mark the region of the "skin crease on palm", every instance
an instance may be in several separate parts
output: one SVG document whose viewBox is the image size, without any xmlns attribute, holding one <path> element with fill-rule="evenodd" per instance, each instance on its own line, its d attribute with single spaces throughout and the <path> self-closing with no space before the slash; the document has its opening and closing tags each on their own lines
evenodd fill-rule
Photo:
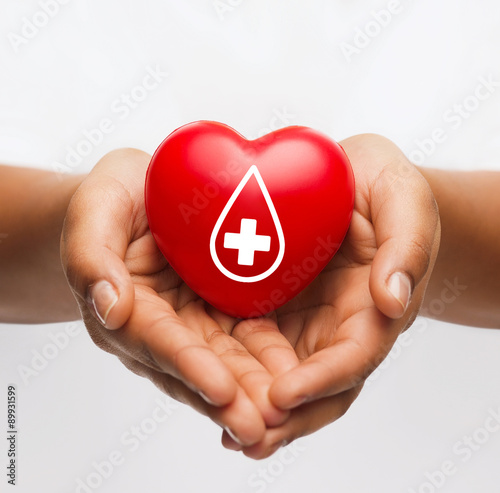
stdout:
<svg viewBox="0 0 500 493">
<path fill-rule="evenodd" d="M 115 151 L 102 159 L 78 189 L 69 206 L 61 241 L 63 264 L 91 337 L 98 346 L 115 355 L 132 371 L 149 379 L 164 392 L 198 410 L 223 427 L 222 442 L 224 446 L 258 459 L 269 456 L 283 445 L 319 429 L 342 416 L 359 394 L 365 379 L 386 356 L 399 334 L 411 325 L 419 310 L 439 247 L 440 227 L 437 209 L 429 185 L 392 142 L 375 135 L 359 135 L 341 142 L 352 164 L 356 182 L 355 206 L 350 229 L 342 246 L 330 263 L 304 291 L 278 310 L 260 319 L 238 320 L 213 309 L 188 288 L 170 267 L 159 251 L 149 231 L 144 207 L 143 184 L 150 156 L 140 151 L 128 149 Z M 109 281 L 120 296 L 106 319 L 106 327 L 99 323 L 89 296 L 95 283 L 103 279 Z M 395 271 L 407 274 L 413 287 L 411 301 L 406 309 L 388 292 L 387 281 Z M 93 251 L 81 250 L 81 240 L 91 234 L 101 247 Z M 98 211 L 106 209 L 114 212 L 104 217 Z"/>
</svg>

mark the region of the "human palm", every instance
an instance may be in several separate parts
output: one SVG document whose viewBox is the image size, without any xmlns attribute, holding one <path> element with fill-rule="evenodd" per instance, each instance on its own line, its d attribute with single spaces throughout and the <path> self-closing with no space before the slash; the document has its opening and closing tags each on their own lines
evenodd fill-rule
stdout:
<svg viewBox="0 0 500 493">
<path fill-rule="evenodd" d="M 282 425 L 267 430 L 265 438 L 257 444 L 243 450 L 251 457 L 261 457 L 273 452 L 280 443 L 287 443 L 300 436 L 313 432 L 341 416 L 358 395 L 366 378 L 386 356 L 400 333 L 412 323 L 418 312 L 437 253 L 439 242 L 439 222 L 432 197 L 424 180 L 392 143 L 379 136 L 356 136 L 342 143 L 352 163 L 356 179 L 356 197 L 350 229 L 340 249 L 328 265 L 304 291 L 273 314 L 274 326 L 271 330 L 273 337 L 263 340 L 260 328 L 252 321 L 244 321 L 235 327 L 232 334 L 276 377 L 269 392 L 271 402 L 279 408 L 292 410 L 290 418 Z M 289 358 L 292 351 L 300 363 L 287 372 L 280 372 L 280 358 Z M 396 298 L 387 283 L 394 273 L 397 280 L 403 275 L 409 278 L 409 286 L 397 286 Z M 226 434 L 223 439 L 227 447 L 237 448 Z M 279 349 L 265 350 L 268 345 Z"/>
<path fill-rule="evenodd" d="M 244 446 L 261 440 L 267 426 L 278 426 L 289 416 L 289 411 L 278 409 L 270 403 L 267 392 L 273 380 L 271 374 L 230 334 L 238 320 L 223 314 L 207 304 L 188 287 L 169 265 L 157 247 L 149 229 L 144 205 L 143 184 L 150 156 L 136 150 L 121 150 L 109 154 L 98 164 L 76 193 L 69 207 L 62 238 L 62 256 L 66 274 L 78 301 L 89 333 L 99 347 L 115 355 L 133 372 L 148 378 L 166 393 L 209 416 Z M 119 296 L 108 308 L 102 306 L 94 289 L 104 278 Z M 103 206 L 112 213 L 103 214 Z"/>
</svg>

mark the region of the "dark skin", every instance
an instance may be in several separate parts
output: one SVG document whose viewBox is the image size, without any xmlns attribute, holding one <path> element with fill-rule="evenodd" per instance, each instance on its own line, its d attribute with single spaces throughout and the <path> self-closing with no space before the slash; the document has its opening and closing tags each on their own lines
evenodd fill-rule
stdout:
<svg viewBox="0 0 500 493">
<path fill-rule="evenodd" d="M 424 308 L 428 308 L 432 300 L 441 298 L 444 287 L 443 280 L 461 285 L 459 302 L 446 304 L 443 313 L 438 314 L 441 320 L 466 325 L 490 328 L 500 328 L 500 314 L 498 301 L 500 297 L 500 258 L 498 254 L 500 246 L 500 228 L 498 224 L 498 216 L 500 209 L 500 173 L 484 171 L 462 172 L 453 172 L 424 168 L 420 170 L 428 181 L 438 202 L 443 225 L 442 234 L 442 243 L 431 283 L 427 292 Z M 426 314 L 433 316 L 432 310 L 427 310 Z"/>
<path fill-rule="evenodd" d="M 416 170 L 393 143 L 376 135 L 361 135 L 341 142 L 352 163 L 356 181 L 355 211 L 349 232 L 339 252 L 313 283 L 297 297 L 265 318 L 240 321 L 218 312 L 201 300 L 177 277 L 158 250 L 148 229 L 144 208 L 143 183 L 150 156 L 138 150 L 121 150 L 108 154 L 87 177 L 57 176 L 53 173 L 1 166 L 0 198 L 3 240 L 0 244 L 0 314 L 2 321 L 43 323 L 77 318 L 75 297 L 90 334 L 98 346 L 115 355 L 131 370 L 150 379 L 164 392 L 204 413 L 224 428 L 223 445 L 255 458 L 267 457 L 285 443 L 312 432 L 339 418 L 354 401 L 368 375 L 386 355 L 399 334 L 411 324 L 417 314 L 442 295 L 443 281 L 457 279 L 467 287 L 457 303 L 448 304 L 440 319 L 488 327 L 499 327 L 500 263 L 497 255 L 500 245 L 496 216 L 500 206 L 498 173 L 460 173 L 426 169 Z M 441 222 L 443 231 L 439 249 Z"/>
<path fill-rule="evenodd" d="M 127 367 L 152 381 L 166 393 L 206 414 L 225 429 L 222 439 L 225 446 L 255 458 L 267 457 L 283 444 L 316 430 L 340 417 L 358 395 L 364 380 L 389 351 L 400 332 L 412 322 L 419 308 L 437 251 L 439 240 L 439 221 L 434 201 L 427 183 L 415 168 L 411 177 L 394 182 L 399 161 L 405 158 L 392 143 L 378 136 L 359 136 L 342 143 L 352 162 L 357 182 L 356 204 L 350 231 L 341 249 L 328 266 L 309 287 L 285 306 L 263 318 L 242 321 L 225 315 L 209 306 L 187 287 L 173 271 L 157 249 L 147 226 L 142 185 L 150 157 L 140 151 L 124 150 L 110 154 L 100 162 L 78 190 L 69 207 L 62 241 L 63 263 L 92 337 L 100 347 L 118 356 Z M 415 287 L 410 305 L 395 298 L 388 288 L 387 281 L 395 271 L 404 273 Z M 102 303 L 89 302 L 89 287 L 104 279 L 110 282 L 117 295 L 109 311 Z M 96 249 L 81 249 L 89 235 L 93 236 Z M 102 219 L 103 200 L 115 215 Z M 432 224 L 425 235 L 414 231 L 427 228 L 430 216 Z M 98 322 L 96 306 L 107 315 Z M 389 194 L 391 187 L 396 187 L 397 193 Z"/>
<path fill-rule="evenodd" d="M 46 171 L 0 165 L 0 321 L 16 323 L 37 323 L 73 320 L 80 316 L 70 289 L 65 279 L 60 259 L 59 240 L 63 222 L 69 202 L 83 179 L 81 176 L 60 176 Z"/>
</svg>

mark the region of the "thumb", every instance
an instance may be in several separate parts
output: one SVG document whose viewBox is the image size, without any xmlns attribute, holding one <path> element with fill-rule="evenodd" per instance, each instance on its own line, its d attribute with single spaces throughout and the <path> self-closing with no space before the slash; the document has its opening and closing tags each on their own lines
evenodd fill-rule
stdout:
<svg viewBox="0 0 500 493">
<path fill-rule="evenodd" d="M 389 167 L 380 175 L 373 189 L 371 208 L 372 218 L 378 247 L 372 265 L 370 276 L 370 292 L 378 309 L 387 316 L 394 319 L 402 317 L 409 305 L 413 295 L 420 304 L 438 252 L 440 237 L 440 223 L 436 202 L 427 182 L 414 166 L 410 171 L 406 170 L 404 177 L 394 174 Z"/>
<path fill-rule="evenodd" d="M 139 209 L 143 207 L 143 190 L 145 174 L 149 159 L 148 154 L 133 150 L 118 150 L 109 154 L 102 159 L 83 182 L 70 202 L 64 224 L 61 240 L 61 258 L 67 279 L 81 307 L 89 309 L 102 325 L 110 329 L 120 328 L 128 319 L 132 311 L 134 299 L 134 289 L 130 274 L 124 262 L 126 252 L 136 227 L 133 223 Z"/>
</svg>

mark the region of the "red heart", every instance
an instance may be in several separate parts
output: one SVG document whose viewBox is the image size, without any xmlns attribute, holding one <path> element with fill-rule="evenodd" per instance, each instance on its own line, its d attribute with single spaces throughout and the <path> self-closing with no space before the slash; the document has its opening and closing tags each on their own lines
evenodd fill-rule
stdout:
<svg viewBox="0 0 500 493">
<path fill-rule="evenodd" d="M 165 139 L 154 154 L 147 173 L 145 192 L 147 214 L 150 228 L 158 246 L 170 264 L 191 289 L 219 310 L 236 317 L 256 317 L 271 311 L 284 304 L 308 285 L 328 263 L 338 249 L 347 231 L 352 213 L 354 197 L 354 178 L 347 156 L 339 145 L 320 133 L 305 127 L 287 127 L 252 141 L 247 140 L 228 126 L 213 122 L 194 122 L 177 129 Z"/>
</svg>

